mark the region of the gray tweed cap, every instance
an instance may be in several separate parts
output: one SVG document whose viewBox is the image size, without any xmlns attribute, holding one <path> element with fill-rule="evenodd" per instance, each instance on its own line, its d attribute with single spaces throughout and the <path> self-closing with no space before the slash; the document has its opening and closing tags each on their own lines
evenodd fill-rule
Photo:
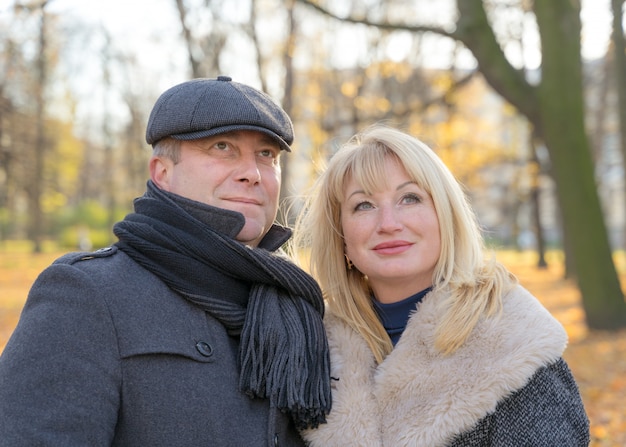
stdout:
<svg viewBox="0 0 626 447">
<path fill-rule="evenodd" d="M 249 86 L 235 82 L 228 76 L 220 76 L 215 79 L 198 78 L 177 85 L 165 91 L 157 100 L 149 117 L 146 133 L 146 142 L 152 145 L 161 139 L 168 136 L 180 140 L 192 140 L 237 130 L 253 130 L 262 132 L 276 139 L 282 149 L 289 151 L 294 138 L 293 126 L 288 114 L 266 94 Z"/>
</svg>

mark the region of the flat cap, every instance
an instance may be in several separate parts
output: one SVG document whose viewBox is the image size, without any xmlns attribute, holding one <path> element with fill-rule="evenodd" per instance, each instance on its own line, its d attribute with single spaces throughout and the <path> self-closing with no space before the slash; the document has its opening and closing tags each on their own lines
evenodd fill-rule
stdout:
<svg viewBox="0 0 626 447">
<path fill-rule="evenodd" d="M 184 82 L 168 89 L 157 99 L 149 118 L 146 133 L 146 142 L 151 145 L 163 138 L 170 137 L 180 140 L 192 140 L 212 136 L 231 131 L 242 130 L 253 130 L 263 132 L 277 141 L 282 149 L 289 151 L 294 138 L 293 124 L 286 112 L 271 99 L 269 95 L 247 85 L 235 82 L 228 76 L 220 76 L 215 79 L 199 78 Z"/>
</svg>

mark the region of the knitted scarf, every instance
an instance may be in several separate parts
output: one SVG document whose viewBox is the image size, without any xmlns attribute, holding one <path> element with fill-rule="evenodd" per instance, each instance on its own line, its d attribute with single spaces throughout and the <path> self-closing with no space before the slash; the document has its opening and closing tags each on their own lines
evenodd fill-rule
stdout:
<svg viewBox="0 0 626 447">
<path fill-rule="evenodd" d="M 239 336 L 240 389 L 250 397 L 268 398 L 272 406 L 290 414 L 298 428 L 316 427 L 323 422 L 331 407 L 329 353 L 322 321 L 324 306 L 321 290 L 314 279 L 287 259 L 262 248 L 250 248 L 216 231 L 186 207 L 191 201 L 163 191 L 148 181 L 148 189 L 145 195 L 135 200 L 135 211 L 113 227 L 119 241 L 116 245 L 138 263 L 161 279 L 172 289 L 219 320 L 232 336 Z M 195 208 L 204 207 L 207 216 L 216 213 L 233 213 L 194 202 Z"/>
</svg>

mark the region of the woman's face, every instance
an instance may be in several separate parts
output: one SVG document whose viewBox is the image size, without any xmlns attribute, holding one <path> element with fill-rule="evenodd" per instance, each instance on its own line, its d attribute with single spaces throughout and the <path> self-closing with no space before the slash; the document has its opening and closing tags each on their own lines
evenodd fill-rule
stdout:
<svg viewBox="0 0 626 447">
<path fill-rule="evenodd" d="M 383 167 L 387 185 L 384 189 L 374 192 L 370 195 L 366 194 L 362 187 L 350 178 L 344 187 L 345 199 L 341 206 L 341 223 L 344 236 L 346 253 L 357 269 L 368 277 L 370 285 L 377 299 L 382 302 L 397 302 L 432 285 L 433 272 L 440 255 L 440 236 L 438 219 L 431 196 L 410 179 L 406 171 L 395 158 L 387 157 Z"/>
</svg>

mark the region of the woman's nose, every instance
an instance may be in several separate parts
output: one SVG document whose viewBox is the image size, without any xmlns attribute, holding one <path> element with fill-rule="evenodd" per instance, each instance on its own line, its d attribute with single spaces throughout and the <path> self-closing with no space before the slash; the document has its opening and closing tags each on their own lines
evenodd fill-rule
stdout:
<svg viewBox="0 0 626 447">
<path fill-rule="evenodd" d="M 397 231 L 402 229 L 402 225 L 393 207 L 389 206 L 382 206 L 379 210 L 379 216 L 378 231 L 383 232 L 390 232 Z"/>
</svg>

